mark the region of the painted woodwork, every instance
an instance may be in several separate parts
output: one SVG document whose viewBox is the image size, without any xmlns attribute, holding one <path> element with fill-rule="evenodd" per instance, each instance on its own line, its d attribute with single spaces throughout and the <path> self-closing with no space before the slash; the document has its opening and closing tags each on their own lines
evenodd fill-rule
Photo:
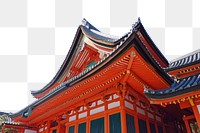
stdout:
<svg viewBox="0 0 200 133">
<path fill-rule="evenodd" d="M 39 133 L 88 133 L 93 132 L 98 133 L 107 133 L 114 132 L 116 133 L 145 132 L 149 133 L 154 132 L 158 133 L 177 132 L 175 133 L 190 131 L 189 116 L 185 116 L 180 120 L 179 118 L 167 119 L 171 112 L 165 108 L 169 105 L 180 105 L 179 110 L 186 110 L 192 113 L 192 122 L 196 122 L 200 124 L 199 108 L 200 104 L 200 91 L 189 92 L 169 98 L 159 99 L 148 97 L 144 91 L 145 88 L 151 91 L 161 91 L 172 86 L 174 82 L 178 82 L 179 79 L 188 77 L 199 73 L 199 64 L 188 64 L 184 67 L 168 69 L 169 63 L 155 45 L 145 30 L 140 21 L 136 22 L 130 32 L 119 38 L 113 38 L 104 35 L 88 22 L 84 19 L 84 24 L 79 27 L 75 36 L 73 43 L 65 60 L 59 71 L 49 84 L 40 90 L 31 93 L 39 100 L 23 109 L 17 113 L 12 115 L 15 122 L 19 122 L 27 126 L 20 126 L 5 124 L 3 128 L 10 127 L 17 129 L 22 133 L 26 129 L 34 128 Z M 118 121 L 117 125 L 110 120 Z M 117 127 L 121 127 L 116 132 Z M 99 127 L 94 128 L 97 124 Z"/>
</svg>

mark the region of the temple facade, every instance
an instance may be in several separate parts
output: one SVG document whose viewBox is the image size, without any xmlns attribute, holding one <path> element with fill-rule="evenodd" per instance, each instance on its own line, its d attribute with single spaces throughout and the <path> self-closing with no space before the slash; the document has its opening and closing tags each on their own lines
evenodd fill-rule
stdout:
<svg viewBox="0 0 200 133">
<path fill-rule="evenodd" d="M 84 18 L 82 23 L 78 28 L 70 49 L 61 67 L 53 79 L 43 88 L 37 91 L 31 91 L 32 94 L 37 100 L 23 109 L 16 113 L 11 115 L 13 122 L 3 122 L 3 133 L 6 128 L 11 128 L 16 130 L 20 133 L 199 133 L 200 121 L 200 49 L 170 62 L 168 61 L 156 46 L 144 28 L 140 20 L 135 23 L 130 31 L 122 37 L 118 37 L 105 34 L 101 32 L 86 20 Z"/>
</svg>

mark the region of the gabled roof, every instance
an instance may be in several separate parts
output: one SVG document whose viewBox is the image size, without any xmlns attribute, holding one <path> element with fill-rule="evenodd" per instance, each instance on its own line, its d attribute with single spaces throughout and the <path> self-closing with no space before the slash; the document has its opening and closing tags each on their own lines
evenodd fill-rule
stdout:
<svg viewBox="0 0 200 133">
<path fill-rule="evenodd" d="M 156 62 L 159 62 L 159 66 L 160 65 L 165 68 L 166 66 L 167 68 L 169 64 L 168 61 L 158 48 L 149 35 L 142 24 L 143 23 L 137 23 L 139 24 L 135 25 L 135 29 L 139 30 L 142 34 L 146 40 L 144 41 L 148 41 L 146 42 L 149 44 L 151 45 L 146 45 L 144 46 L 148 49 L 146 50 L 149 51 L 154 59 L 155 59 Z M 146 43 L 144 42 L 143 42 L 144 44 Z"/>
<path fill-rule="evenodd" d="M 178 81 L 173 83 L 170 87 L 162 90 L 152 90 L 145 88 L 144 92 L 147 97 L 147 98 L 158 99 L 162 99 L 169 98 L 184 94 L 191 92 L 193 92 L 199 90 L 200 90 L 200 74 L 196 74 L 198 75 L 194 75 L 178 80 Z"/>
<path fill-rule="evenodd" d="M 82 26 L 81 26 L 83 30 L 84 33 L 92 39 L 98 40 L 106 43 L 109 42 L 115 42 L 121 38 L 117 36 L 110 35 L 103 33 L 96 28 L 85 19 L 83 19 L 82 22 Z"/>
<path fill-rule="evenodd" d="M 10 116 L 12 117 L 16 117 L 20 115 L 21 115 L 25 118 L 29 116 L 33 109 L 49 99 L 54 96 L 69 88 L 75 84 L 96 73 L 107 66 L 105 65 L 107 62 L 107 65 L 112 61 L 119 57 L 122 52 L 124 52 L 133 45 L 136 49 L 148 64 L 152 66 L 157 73 L 159 73 L 162 78 L 169 84 L 173 82 L 171 78 L 169 76 L 162 68 L 151 53 L 145 45 L 146 44 L 142 43 L 137 33 L 140 30 L 143 34 L 147 34 L 143 30 L 145 29 L 140 29 L 140 27 L 143 27 L 140 21 L 138 21 L 133 26 L 130 32 L 129 32 L 122 37 L 118 39 L 116 44 L 113 43 L 113 47 L 115 45 L 116 45 L 112 51 L 105 57 L 99 61 L 95 64 L 86 69 L 82 72 L 74 77 L 61 84 L 50 91 L 42 97 L 28 106 L 16 113 Z M 35 94 L 36 94 L 46 90 L 49 86 L 59 78 L 59 74 L 63 74 L 62 73 L 66 67 L 67 67 L 68 63 L 73 55 L 74 50 L 75 51 L 78 39 L 74 39 L 74 41 L 70 50 L 61 68 L 55 77 L 50 83 L 47 87 L 42 89 L 37 92 L 31 92 Z M 82 34 L 81 27 L 83 26 L 79 27 L 75 37 L 76 38 Z M 106 44 L 112 46 L 112 44 Z M 157 46 L 153 46 L 151 47 L 155 47 Z M 156 51 L 158 50 L 153 49 Z M 160 56 L 162 55 L 163 57 L 162 53 Z M 150 44 L 153 45 L 155 44 Z"/>
<path fill-rule="evenodd" d="M 87 36 L 90 40 L 98 44 L 99 45 L 109 48 L 115 49 L 116 47 L 120 45 L 120 43 L 123 39 L 128 37 L 129 34 L 130 36 L 130 32 L 121 37 L 118 37 L 105 34 L 101 32 L 91 24 L 85 19 L 83 19 L 82 24 L 83 25 L 80 25 L 76 33 L 74 40 L 70 49 L 62 65 L 59 70 L 56 74 L 55 76 L 46 86 L 39 90 L 35 91 L 31 91 L 32 95 L 36 96 L 37 95 L 42 93 L 46 91 L 59 81 L 63 73 L 69 69 L 70 63 L 74 56 L 75 56 L 75 52 L 79 46 L 80 40 L 83 35 Z M 148 44 L 148 46 L 144 44 L 144 46 L 145 48 L 157 64 L 161 67 L 162 67 L 164 63 L 164 66 L 168 66 L 168 61 L 156 46 L 152 40 L 147 33 L 139 19 L 138 18 L 138 22 L 134 25 L 133 24 L 134 30 L 140 31 L 142 35 L 146 40 Z M 162 66 L 160 65 L 161 63 L 162 65 Z M 160 69 L 159 66 L 158 69 Z"/>
<path fill-rule="evenodd" d="M 183 56 L 176 59 L 170 62 L 169 67 L 165 70 L 169 71 L 172 71 L 178 69 L 188 66 L 200 63 L 200 49 L 199 49 L 195 51 Z"/>
<path fill-rule="evenodd" d="M 119 43 L 119 41 L 123 39 L 126 35 L 123 36 L 119 38 L 119 37 L 109 35 L 102 33 L 96 28 L 92 25 L 85 19 L 83 19 L 82 23 L 83 24 L 78 27 L 75 37 L 68 53 L 62 65 L 59 70 L 56 74 L 55 76 L 46 86 L 39 90 L 35 91 L 31 91 L 32 94 L 35 95 L 39 94 L 47 90 L 58 81 L 61 76 L 66 69 L 68 69 L 69 66 L 71 61 L 75 55 L 75 52 L 79 46 L 80 40 L 83 35 L 85 35 L 94 42 L 102 46 L 110 48 L 115 48 Z"/>
</svg>

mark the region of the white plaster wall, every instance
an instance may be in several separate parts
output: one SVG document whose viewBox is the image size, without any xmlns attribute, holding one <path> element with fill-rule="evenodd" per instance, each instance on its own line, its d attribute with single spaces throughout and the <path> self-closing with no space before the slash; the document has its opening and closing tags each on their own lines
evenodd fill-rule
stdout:
<svg viewBox="0 0 200 133">
<path fill-rule="evenodd" d="M 156 115 L 156 120 L 160 122 L 161 122 L 161 117 L 157 116 Z"/>
<path fill-rule="evenodd" d="M 137 109 L 137 113 L 139 113 L 143 115 L 145 115 L 145 111 L 142 109 L 138 107 L 137 107 L 136 111 Z"/>
<path fill-rule="evenodd" d="M 76 120 L 76 115 L 72 115 L 74 116 L 69 117 L 69 122 Z"/>
<path fill-rule="evenodd" d="M 82 112 L 84 113 L 79 114 L 79 119 L 82 118 L 83 118 L 87 116 L 87 112 Z"/>
<path fill-rule="evenodd" d="M 200 105 L 197 105 L 197 107 L 200 115 Z"/>
<path fill-rule="evenodd" d="M 96 108 L 90 111 L 90 115 L 94 114 L 105 111 L 105 107 L 103 106 Z"/>
<path fill-rule="evenodd" d="M 152 119 L 154 119 L 154 118 L 153 114 L 152 114 L 148 112 L 148 117 Z"/>
<path fill-rule="evenodd" d="M 125 106 L 126 107 L 132 110 L 134 110 L 133 104 L 129 103 L 131 102 L 126 101 L 124 102 Z"/>
<path fill-rule="evenodd" d="M 24 133 L 37 133 L 37 131 L 25 129 Z"/>
<path fill-rule="evenodd" d="M 120 106 L 120 102 L 118 100 L 117 102 L 113 102 L 108 104 L 108 109 L 110 109 Z"/>
</svg>

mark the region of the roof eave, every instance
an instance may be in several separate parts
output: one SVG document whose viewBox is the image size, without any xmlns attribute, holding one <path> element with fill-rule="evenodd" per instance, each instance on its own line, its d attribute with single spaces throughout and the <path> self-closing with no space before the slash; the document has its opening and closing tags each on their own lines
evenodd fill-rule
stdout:
<svg viewBox="0 0 200 133">
<path fill-rule="evenodd" d="M 175 67 L 164 69 L 167 71 L 165 72 L 169 72 L 180 69 L 192 66 L 200 63 L 200 60 L 198 60 L 193 62 L 192 62 L 188 64 L 183 65 Z"/>
<path fill-rule="evenodd" d="M 63 63 L 55 76 L 46 86 L 39 90 L 35 91 L 31 91 L 31 93 L 33 96 L 37 96 L 36 95 L 41 93 L 47 90 L 61 77 L 59 76 L 63 74 L 62 73 L 67 66 L 69 61 L 73 55 L 74 50 L 75 52 L 77 42 L 79 41 L 81 34 L 82 36 L 81 26 L 79 26 L 75 35 L 75 37 L 70 48 L 68 53 Z"/>
<path fill-rule="evenodd" d="M 52 92 L 46 95 L 34 102 L 18 112 L 9 116 L 12 118 L 13 118 L 17 117 L 21 115 L 25 112 L 27 112 L 29 108 L 32 108 L 33 109 L 40 104 L 49 99 L 53 96 L 54 96 L 59 93 L 65 90 L 70 87 L 70 86 L 75 84 L 83 80 L 89 76 L 91 76 L 91 74 L 93 74 L 99 71 L 105 67 L 105 65 L 101 65 L 106 63 L 105 62 L 105 60 L 109 60 L 107 59 L 103 59 L 104 63 L 101 61 L 101 63 L 102 64 L 98 64 L 102 66 L 98 67 L 91 71 L 88 71 L 88 73 L 79 78 L 78 78 L 74 81 L 71 82 L 62 88 Z M 109 61 L 113 60 L 119 56 L 114 55 L 116 56 L 110 56 L 106 58 L 110 58 Z M 116 54 L 120 53 L 116 51 L 120 49 L 119 48 L 115 50 L 112 54 L 118 53 Z M 122 46 L 125 47 L 125 45 Z M 126 50 L 128 49 L 123 49 Z M 121 50 L 123 50 L 122 48 Z"/>
<path fill-rule="evenodd" d="M 169 63 L 165 56 L 164 56 L 155 44 L 151 38 L 148 34 L 141 22 L 140 22 L 137 27 L 137 29 L 141 29 L 140 30 L 143 34 L 147 40 L 148 43 L 153 45 L 150 45 L 153 50 L 154 48 L 154 50 L 156 53 L 160 58 L 166 65 L 167 66 L 169 66 Z"/>
<path fill-rule="evenodd" d="M 140 40 L 139 42 L 139 38 L 136 34 L 136 39 L 138 44 L 141 44 L 137 46 L 135 46 L 138 51 L 142 56 L 146 62 L 150 64 L 152 66 L 153 66 L 156 72 L 162 76 L 160 77 L 164 77 L 162 78 L 166 80 L 164 81 L 168 81 L 166 82 L 170 85 L 174 82 L 172 78 L 165 72 L 163 68 L 162 69 L 156 61 L 155 63 L 155 59 L 153 59 L 151 54 L 147 51 L 144 45 Z"/>
<path fill-rule="evenodd" d="M 145 93 L 145 96 L 148 98 L 156 100 L 161 100 L 168 99 L 179 96 L 189 93 L 188 94 L 191 92 L 195 92 L 200 90 L 200 85 L 198 85 L 196 86 L 190 87 L 189 89 L 183 90 L 177 92 L 164 94 L 155 94 Z"/>
</svg>

